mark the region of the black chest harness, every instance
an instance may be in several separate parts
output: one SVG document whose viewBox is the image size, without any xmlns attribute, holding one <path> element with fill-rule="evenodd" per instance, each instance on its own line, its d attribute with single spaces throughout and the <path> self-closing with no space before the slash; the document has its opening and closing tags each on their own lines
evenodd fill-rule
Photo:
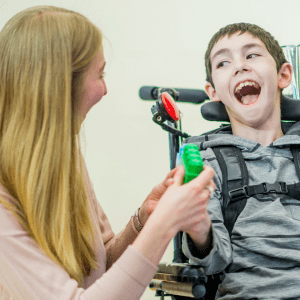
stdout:
<svg viewBox="0 0 300 300">
<path fill-rule="evenodd" d="M 225 226 L 228 231 L 230 238 L 235 223 L 238 217 L 246 206 L 247 200 L 248 198 L 259 194 L 261 195 L 270 193 L 285 194 L 290 197 L 295 199 L 300 200 L 300 182 L 288 185 L 284 182 L 276 182 L 272 183 L 266 182 L 255 185 L 249 185 L 249 176 L 245 161 L 240 149 L 234 146 L 216 146 L 211 148 L 213 151 L 219 164 L 222 174 L 223 179 L 222 186 L 222 195 L 223 199 L 222 212 Z M 207 276 L 208 282 L 205 284 L 207 293 L 204 300 L 210 300 L 214 299 L 219 285 L 222 281 L 224 277 L 224 271 L 227 272 L 230 266 L 228 266 L 223 272 Z M 300 180 L 300 145 L 290 145 L 298 177 Z M 212 223 L 220 222 L 212 220 Z M 188 141 L 187 143 L 193 143 L 193 141 Z"/>
<path fill-rule="evenodd" d="M 222 186 L 222 190 L 223 202 L 222 211 L 224 219 L 224 224 L 228 231 L 230 236 L 234 225 L 238 217 L 245 207 L 246 206 L 247 198 L 251 197 L 257 194 L 265 194 L 272 193 L 285 194 L 300 201 L 300 182 L 289 185 L 284 182 L 278 182 L 270 183 L 266 182 L 255 185 L 249 185 L 249 177 L 247 168 L 241 151 L 238 147 L 232 146 L 217 146 L 212 148 L 221 169 L 223 179 Z M 291 145 L 291 149 L 298 177 L 300 180 L 300 145 Z"/>
<path fill-rule="evenodd" d="M 273 183 L 265 182 L 255 185 L 249 185 L 249 175 L 245 161 L 240 149 L 238 147 L 230 145 L 231 146 L 215 146 L 211 148 L 214 153 L 219 165 L 222 175 L 222 189 L 221 193 L 223 199 L 222 212 L 225 226 L 231 238 L 233 228 L 236 221 L 246 205 L 248 197 L 249 198 L 256 195 L 260 196 L 271 193 L 284 194 L 291 198 L 300 200 L 300 182 L 288 185 L 286 182 L 281 182 L 277 181 Z M 228 272 L 230 266 L 228 266 L 223 272 L 207 276 L 208 281 L 205 286 L 207 293 L 204 300 L 209 300 L 214 299 L 219 285 L 223 279 L 224 273 Z M 300 180 L 300 145 L 290 145 L 291 150 L 298 179 Z M 198 139 L 194 137 L 193 138 L 184 140 L 184 143 L 193 143 L 199 144 L 200 151 L 203 150 L 201 140 L 200 144 Z M 204 141 L 208 141 L 208 135 L 213 134 L 217 134 L 224 125 L 222 125 L 221 128 L 213 130 L 202 135 L 206 136 Z M 212 224 L 220 222 L 212 220 Z"/>
</svg>

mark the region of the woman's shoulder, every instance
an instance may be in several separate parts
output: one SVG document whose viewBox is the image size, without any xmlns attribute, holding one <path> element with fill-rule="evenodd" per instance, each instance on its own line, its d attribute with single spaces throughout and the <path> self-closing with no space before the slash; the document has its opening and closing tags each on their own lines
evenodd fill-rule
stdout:
<svg viewBox="0 0 300 300">
<path fill-rule="evenodd" d="M 12 197 L 4 186 L 0 183 L 0 237 L 3 236 L 11 236 L 15 235 L 26 234 L 25 230 L 23 228 L 14 214 L 9 208 L 9 207 L 13 207 L 13 202 L 14 204 L 16 200 Z"/>
</svg>

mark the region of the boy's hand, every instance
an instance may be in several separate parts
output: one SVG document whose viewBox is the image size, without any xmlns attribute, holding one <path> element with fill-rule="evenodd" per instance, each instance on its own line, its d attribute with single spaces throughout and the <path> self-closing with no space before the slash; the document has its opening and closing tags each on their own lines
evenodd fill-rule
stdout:
<svg viewBox="0 0 300 300">
<path fill-rule="evenodd" d="M 153 188 L 151 192 L 143 203 L 140 209 L 139 214 L 139 219 L 142 225 L 146 225 L 145 224 L 148 218 L 154 210 L 158 202 L 167 189 L 174 181 L 173 177 L 176 172 L 177 168 L 175 168 L 169 172 L 164 180 Z"/>
</svg>

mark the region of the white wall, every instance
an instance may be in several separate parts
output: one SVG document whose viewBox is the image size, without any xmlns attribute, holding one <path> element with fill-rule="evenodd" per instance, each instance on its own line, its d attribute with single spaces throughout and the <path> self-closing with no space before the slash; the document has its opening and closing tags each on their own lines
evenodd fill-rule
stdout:
<svg viewBox="0 0 300 300">
<path fill-rule="evenodd" d="M 97 197 L 109 218 L 113 229 L 116 233 L 123 229 L 130 217 L 141 204 L 152 188 L 163 179 L 169 169 L 168 134 L 152 121 L 151 107 L 154 103 L 140 100 L 138 94 L 139 88 L 144 85 L 151 85 L 169 87 L 203 89 L 205 82 L 204 54 L 211 36 L 222 27 L 231 23 L 246 22 L 257 24 L 271 33 L 279 41 L 280 45 L 300 44 L 299 23 L 300 2 L 298 0 L 279 2 L 271 0 L 221 0 L 217 1 L 185 0 L 49 0 L 0 0 L 0 29 L 16 13 L 28 7 L 39 5 L 51 5 L 63 7 L 77 11 L 85 15 L 101 29 L 106 37 L 105 48 L 108 95 L 90 111 L 85 122 L 85 128 L 87 143 L 85 155 L 87 164 Z M 178 104 L 183 114 L 182 122 L 184 131 L 192 135 L 198 135 L 210 129 L 218 127 L 218 123 L 209 123 L 201 118 L 199 105 L 187 104 Z M 162 260 L 171 262 L 173 254 L 172 242 Z M 156 299 L 153 292 L 148 289 L 143 296 L 143 300 Z"/>
</svg>

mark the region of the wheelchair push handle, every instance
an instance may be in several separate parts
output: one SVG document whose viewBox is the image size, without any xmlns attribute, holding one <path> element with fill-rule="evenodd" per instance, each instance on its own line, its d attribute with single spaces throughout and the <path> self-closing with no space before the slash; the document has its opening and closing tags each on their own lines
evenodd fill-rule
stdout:
<svg viewBox="0 0 300 300">
<path fill-rule="evenodd" d="M 177 102 L 182 102 L 198 104 L 202 103 L 206 100 L 210 98 L 208 96 L 203 90 L 193 89 L 171 88 L 164 88 L 152 86 L 142 86 L 139 91 L 139 95 L 141 99 L 146 100 L 157 100 L 160 93 L 164 92 L 168 92 L 175 100 Z"/>
</svg>

